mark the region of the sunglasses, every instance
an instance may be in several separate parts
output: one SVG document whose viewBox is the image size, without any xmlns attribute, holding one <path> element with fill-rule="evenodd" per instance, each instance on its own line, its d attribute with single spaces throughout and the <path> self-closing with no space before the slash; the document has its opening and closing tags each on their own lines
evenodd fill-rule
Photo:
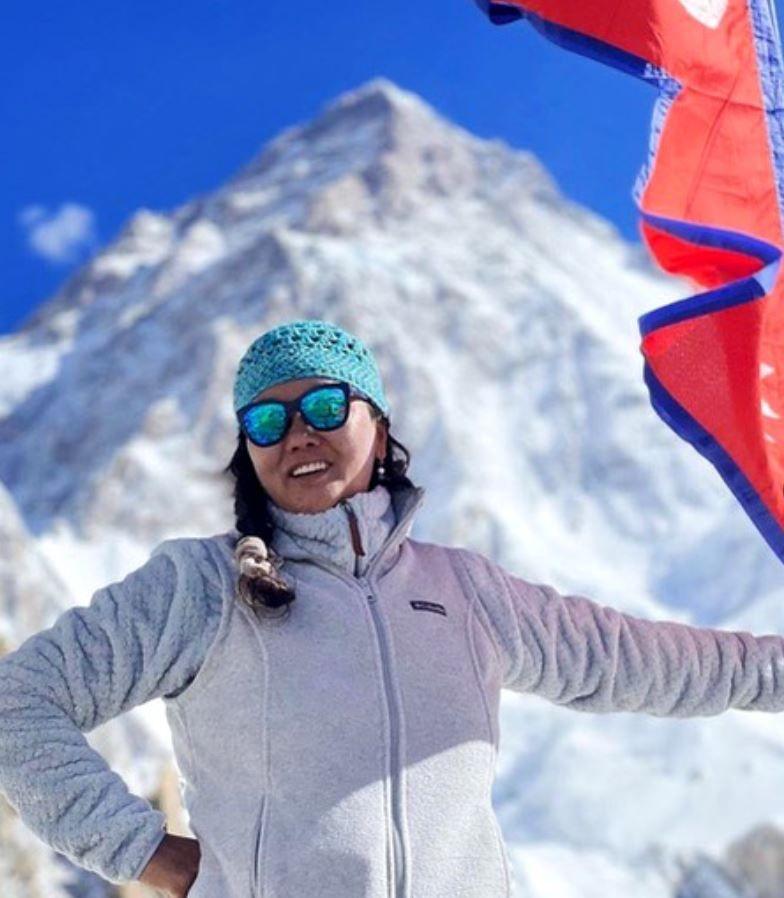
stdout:
<svg viewBox="0 0 784 898">
<path fill-rule="evenodd" d="M 237 417 L 242 430 L 250 441 L 261 447 L 271 446 L 281 441 L 289 430 L 295 411 L 299 411 L 304 421 L 316 430 L 327 431 L 338 429 L 346 423 L 352 397 L 373 403 L 367 396 L 344 382 L 333 384 L 316 385 L 294 400 L 263 400 L 250 403 L 237 411 Z"/>
</svg>

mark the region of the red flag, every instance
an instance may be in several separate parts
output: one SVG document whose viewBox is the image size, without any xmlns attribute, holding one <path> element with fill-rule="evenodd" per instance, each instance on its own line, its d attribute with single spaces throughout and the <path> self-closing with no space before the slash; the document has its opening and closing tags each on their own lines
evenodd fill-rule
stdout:
<svg viewBox="0 0 784 898">
<path fill-rule="evenodd" d="M 507 0 L 502 3 L 476 0 L 495 24 L 526 19 L 549 39 L 562 46 L 642 78 L 658 90 L 652 124 L 649 155 L 635 183 L 633 195 L 640 212 L 640 235 L 663 270 L 690 278 L 701 293 L 644 314 L 639 320 L 645 377 L 653 407 L 668 425 L 711 461 L 778 557 L 784 560 L 784 303 L 780 261 L 784 239 L 782 182 L 784 177 L 784 70 L 775 13 L 769 0 L 642 0 L 621 5 L 615 0 Z"/>
</svg>

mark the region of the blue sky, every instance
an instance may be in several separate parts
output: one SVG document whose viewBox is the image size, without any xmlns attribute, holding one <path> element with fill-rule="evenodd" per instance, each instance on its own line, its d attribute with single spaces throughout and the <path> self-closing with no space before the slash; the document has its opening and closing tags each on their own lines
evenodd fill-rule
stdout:
<svg viewBox="0 0 784 898">
<path fill-rule="evenodd" d="M 14 330 L 28 312 L 49 297 L 77 266 L 116 235 L 126 220 L 141 206 L 164 212 L 221 184 L 285 126 L 313 117 L 334 96 L 380 74 L 421 95 L 443 114 L 481 136 L 498 137 L 538 155 L 566 194 L 610 219 L 630 241 L 638 239 L 631 187 L 646 154 L 653 89 L 631 77 L 556 48 L 527 26 L 492 27 L 470 0 L 441 3 L 350 4 L 339 0 L 268 4 L 238 0 L 191 0 L 187 5 L 141 0 L 131 5 L 89 1 L 69 5 L 46 0 L 37 4 L 18 4 L 7 15 L 0 43 L 5 72 L 0 91 L 4 121 L 3 166 L 7 176 L 0 187 L 0 251 L 4 279 L 0 315 L 0 333 Z"/>
</svg>

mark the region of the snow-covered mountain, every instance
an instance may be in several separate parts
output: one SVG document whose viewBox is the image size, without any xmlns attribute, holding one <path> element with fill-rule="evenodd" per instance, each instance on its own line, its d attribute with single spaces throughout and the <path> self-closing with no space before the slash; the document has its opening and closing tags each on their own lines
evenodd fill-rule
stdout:
<svg viewBox="0 0 784 898">
<path fill-rule="evenodd" d="M 659 273 L 605 221 L 564 197 L 537 158 L 496 141 L 480 140 L 444 119 L 415 96 L 378 79 L 336 100 L 315 121 L 286 130 L 222 186 L 168 213 L 144 210 L 12 335 L 0 339 L 0 476 L 37 551 L 65 583 L 69 602 L 85 603 L 92 591 L 142 563 L 155 543 L 170 536 L 212 534 L 233 525 L 229 482 L 221 472 L 237 443 L 230 388 L 239 357 L 255 335 L 291 317 L 324 317 L 360 334 L 378 357 L 392 409 L 392 433 L 412 451 L 411 478 L 428 490 L 413 536 L 478 549 L 527 579 L 556 586 L 637 615 L 762 632 L 784 632 L 784 585 L 779 564 L 709 465 L 669 430 L 652 411 L 642 379 L 637 315 L 687 294 L 689 287 Z M 784 787 L 784 720 L 731 711 L 717 719 L 665 720 L 633 714 L 584 715 L 530 697 L 504 694 L 502 748 L 494 796 L 515 867 L 519 898 L 601 898 L 633 892 L 639 898 L 673 898 L 680 858 L 702 850 L 717 859 L 729 844 L 760 822 L 784 823 L 778 799 Z M 0 543 L 0 571 L 17 563 L 13 550 Z M 156 728 L 165 726 L 158 709 L 141 710 Z M 3 523 L 17 513 L 0 506 Z"/>
<path fill-rule="evenodd" d="M 0 654 L 13 649 L 30 633 L 50 625 L 70 604 L 68 588 L 48 561 L 26 529 L 7 490 L 0 483 L 0 594 Z"/>
</svg>

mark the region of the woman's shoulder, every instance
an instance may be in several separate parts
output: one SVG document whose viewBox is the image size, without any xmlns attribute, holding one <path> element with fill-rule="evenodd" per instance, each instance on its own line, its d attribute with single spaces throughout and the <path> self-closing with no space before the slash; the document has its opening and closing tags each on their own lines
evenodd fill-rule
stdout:
<svg viewBox="0 0 784 898">
<path fill-rule="evenodd" d="M 235 544 L 239 536 L 238 530 L 233 529 L 203 536 L 185 535 L 166 538 L 156 545 L 151 555 L 164 554 L 176 562 L 189 563 L 203 573 L 219 570 L 232 562 Z"/>
<path fill-rule="evenodd" d="M 205 535 L 180 535 L 165 538 L 158 543 L 153 550 L 153 554 L 162 551 L 187 552 L 198 552 L 200 547 L 226 547 L 233 546 L 239 534 L 235 529 Z"/>
<path fill-rule="evenodd" d="M 447 556 L 451 561 L 460 558 L 476 563 L 491 563 L 489 558 L 478 551 L 472 548 L 416 538 L 409 537 L 405 541 L 411 549 L 423 555 L 431 554 Z"/>
<path fill-rule="evenodd" d="M 427 566 L 438 561 L 444 562 L 460 571 L 467 569 L 473 573 L 486 573 L 495 567 L 494 562 L 487 556 L 475 549 L 458 545 L 447 544 L 439 542 L 407 537 L 405 542 L 409 549 L 413 553 L 416 563 Z"/>
<path fill-rule="evenodd" d="M 510 589 L 510 583 L 515 582 L 521 589 L 532 589 L 536 588 L 526 580 L 513 574 L 499 562 L 476 548 L 415 539 L 409 537 L 406 541 L 414 555 L 414 564 L 428 570 L 438 563 L 449 565 L 463 584 L 469 584 L 471 593 L 477 592 L 486 597 L 506 597 Z"/>
</svg>

